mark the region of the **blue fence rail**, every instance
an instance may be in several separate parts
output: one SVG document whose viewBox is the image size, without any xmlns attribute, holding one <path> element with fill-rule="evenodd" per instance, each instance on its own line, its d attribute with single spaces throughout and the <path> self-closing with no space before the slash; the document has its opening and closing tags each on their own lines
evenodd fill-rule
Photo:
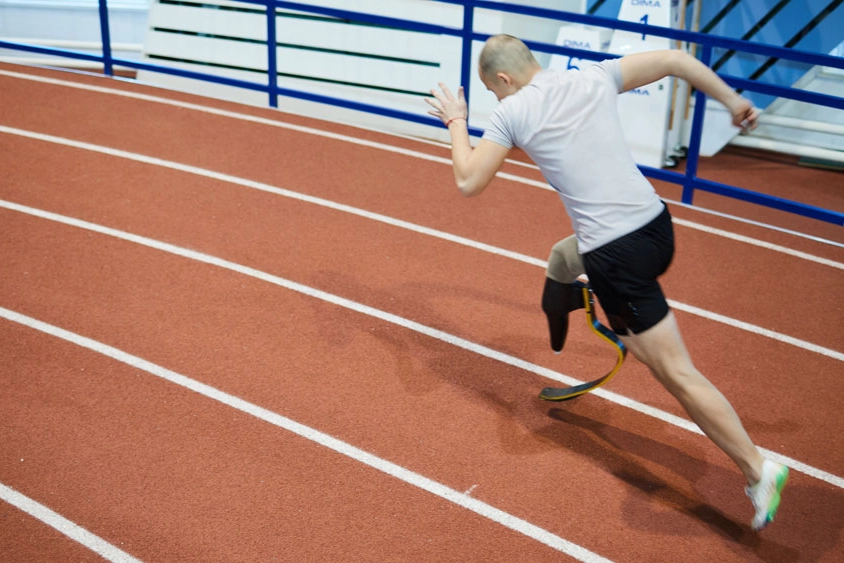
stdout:
<svg viewBox="0 0 844 563">
<path fill-rule="evenodd" d="M 471 73 L 475 71 L 471 59 L 472 43 L 485 41 L 489 35 L 474 31 L 474 15 L 476 8 L 627 31 L 672 39 L 700 46 L 700 60 L 710 67 L 713 49 L 720 48 L 814 65 L 844 69 L 844 58 L 694 32 L 623 21 L 597 16 L 483 0 L 434 0 L 443 3 L 463 6 L 463 26 L 455 28 L 360 12 L 278 0 L 239 0 L 265 7 L 267 18 L 268 58 L 267 83 L 263 84 L 132 60 L 112 57 L 107 0 L 98 0 L 103 50 L 100 56 L 69 50 L 44 47 L 22 43 L 0 41 L 0 47 L 101 63 L 107 75 L 113 75 L 114 65 L 200 80 L 267 93 L 269 106 L 276 107 L 278 97 L 283 96 L 332 105 L 427 125 L 439 125 L 440 121 L 424 115 L 395 110 L 361 102 L 279 87 L 277 79 L 275 14 L 277 9 L 285 9 L 406 30 L 459 37 L 462 41 L 461 62 L 461 80 L 468 100 Z M 705 94 L 696 92 L 692 126 L 684 173 L 642 166 L 643 173 L 655 179 L 681 185 L 683 189 L 682 202 L 692 205 L 695 191 L 708 192 L 838 225 L 844 227 L 844 213 L 696 177 L 705 108 Z M 801 90 L 724 74 L 719 75 L 734 88 L 844 110 L 844 98 Z M 564 55 L 590 60 L 601 60 L 617 56 L 546 43 L 525 41 L 531 49 L 538 52 Z M 482 131 L 469 125 L 472 135 L 480 135 Z"/>
</svg>

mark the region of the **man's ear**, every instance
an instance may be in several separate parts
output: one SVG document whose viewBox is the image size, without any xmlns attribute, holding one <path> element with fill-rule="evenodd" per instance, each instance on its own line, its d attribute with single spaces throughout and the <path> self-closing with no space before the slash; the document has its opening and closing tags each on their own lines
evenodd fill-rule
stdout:
<svg viewBox="0 0 844 563">
<path fill-rule="evenodd" d="M 508 86 L 509 87 L 513 85 L 513 81 L 512 77 L 507 74 L 503 72 L 497 72 L 496 75 L 497 79 Z"/>
</svg>

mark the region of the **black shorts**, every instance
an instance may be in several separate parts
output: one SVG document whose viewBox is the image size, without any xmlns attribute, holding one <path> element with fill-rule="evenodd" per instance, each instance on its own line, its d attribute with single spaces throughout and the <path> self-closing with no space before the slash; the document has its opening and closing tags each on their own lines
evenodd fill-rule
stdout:
<svg viewBox="0 0 844 563">
<path fill-rule="evenodd" d="M 654 326 L 667 315 L 669 308 L 657 278 L 667 270 L 674 253 L 674 233 L 670 214 L 666 206 L 662 213 L 644 227 L 583 255 L 584 266 L 591 286 L 612 328 L 617 334 L 640 333 Z"/>
</svg>

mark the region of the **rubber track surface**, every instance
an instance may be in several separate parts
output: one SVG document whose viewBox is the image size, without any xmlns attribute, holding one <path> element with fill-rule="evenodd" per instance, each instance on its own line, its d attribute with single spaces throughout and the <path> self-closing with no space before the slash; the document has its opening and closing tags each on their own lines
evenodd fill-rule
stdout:
<svg viewBox="0 0 844 563">
<path fill-rule="evenodd" d="M 687 419 L 677 404 L 632 357 L 605 391 L 562 404 L 543 403 L 536 396 L 555 373 L 586 381 L 612 367 L 613 354 L 576 315 L 565 351 L 560 357 L 550 352 L 539 301 L 548 249 L 571 230 L 556 194 L 531 184 L 498 178 L 480 199 L 459 198 L 448 164 L 323 135 L 0 73 L 0 262 L 0 307 L 111 347 L 313 429 L 500 511 L 611 561 L 840 561 L 844 548 L 844 424 L 841 417 L 844 248 L 726 219 L 672 204 L 679 252 L 663 282 L 696 363 L 730 399 L 759 446 L 796 461 L 777 521 L 761 534 L 750 532 L 751 508 L 739 472 L 704 436 L 657 417 Z M 565 561 L 582 559 L 281 427 L 100 353 L 7 318 L 0 318 L 0 481 L 142 561 Z M 807 202 L 844 209 L 844 175 L 730 152 L 702 163 L 703 175 L 776 193 L 800 188 Z M 447 159 L 443 147 L 330 123 L 91 76 L 0 65 L 1 70 L 190 102 Z M 100 556 L 12 505 L 0 501 L 0 561 L 98 561 Z M 700 196 L 703 204 L 844 243 L 842 228 Z M 253 269 L 256 276 L 60 221 L 48 213 L 127 233 Z M 465 238 L 532 258 L 533 264 L 323 204 L 323 200 Z M 819 261 L 721 236 L 709 227 L 810 254 Z M 133 159 L 136 154 L 228 176 L 224 179 Z M 315 203 L 253 188 L 255 183 L 322 199 Z M 508 163 L 505 172 L 541 182 L 534 169 Z M 657 185 L 664 198 L 678 199 L 676 186 Z M 441 339 L 419 331 L 419 324 L 441 332 Z M 760 334 L 735 325 L 738 321 L 770 332 Z M 278 284 L 301 284 L 311 295 Z"/>
</svg>

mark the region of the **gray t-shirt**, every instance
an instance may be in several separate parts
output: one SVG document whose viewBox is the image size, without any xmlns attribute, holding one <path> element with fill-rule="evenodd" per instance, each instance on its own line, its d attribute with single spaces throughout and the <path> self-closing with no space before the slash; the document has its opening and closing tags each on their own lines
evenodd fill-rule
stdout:
<svg viewBox="0 0 844 563">
<path fill-rule="evenodd" d="M 538 166 L 546 179 L 559 193 L 569 215 L 578 241 L 578 251 L 582 254 L 600 247 L 647 224 L 662 212 L 663 205 L 654 189 L 638 169 L 624 138 L 617 107 L 617 95 L 623 90 L 619 59 L 610 59 L 581 70 L 540 70 L 528 85 L 501 101 L 491 117 L 491 124 L 482 137 L 507 148 L 515 146 L 523 149 Z"/>
</svg>

